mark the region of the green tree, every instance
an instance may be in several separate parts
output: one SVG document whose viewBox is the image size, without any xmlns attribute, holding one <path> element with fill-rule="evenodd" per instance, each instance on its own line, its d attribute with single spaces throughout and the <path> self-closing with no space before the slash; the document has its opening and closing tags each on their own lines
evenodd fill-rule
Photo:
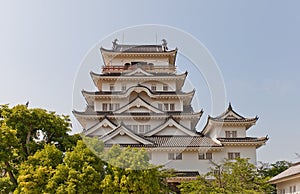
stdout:
<svg viewBox="0 0 300 194">
<path fill-rule="evenodd" d="M 17 136 L 21 145 L 22 150 L 25 157 L 32 155 L 39 149 L 42 148 L 44 143 L 50 143 L 63 144 L 63 141 L 69 136 L 67 132 L 71 132 L 70 124 L 70 120 L 68 116 L 62 115 L 58 115 L 54 112 L 51 112 L 44 109 L 38 108 L 30 108 L 25 105 L 17 105 L 11 108 L 8 107 L 8 105 L 2 105 L 0 111 L 1 116 L 6 125 L 17 131 Z"/>
<path fill-rule="evenodd" d="M 260 162 L 260 164 L 258 168 L 258 171 L 261 176 L 267 178 L 265 179 L 270 179 L 275 176 L 289 168 L 292 164 L 291 162 L 286 161 L 282 160 L 284 161 L 276 161 L 276 162 L 271 164 L 267 163 L 264 163 Z M 274 185 L 271 186 L 272 190 L 272 193 L 276 193 L 276 186 Z"/>
<path fill-rule="evenodd" d="M 261 176 L 254 165 L 249 163 L 248 159 L 238 158 L 235 162 L 230 161 L 226 161 L 222 164 L 218 166 L 218 164 L 210 173 L 200 176 L 199 176 L 197 180 L 188 182 L 182 183 L 179 187 L 182 193 L 197 193 L 202 194 L 210 193 L 215 194 L 219 193 L 228 194 L 241 194 L 239 193 L 248 194 L 256 194 L 270 192 L 271 188 L 267 181 L 268 179 Z"/>
<path fill-rule="evenodd" d="M 3 122 L 1 122 L 0 125 L 0 168 L 1 166 L 0 184 L 1 192 L 5 193 L 6 192 L 10 189 L 17 186 L 17 179 L 15 176 L 15 172 L 16 170 L 13 165 L 12 162 L 17 159 L 18 155 L 18 140 L 16 136 L 16 130 L 14 130 L 9 127 Z M 12 181 L 9 184 L 8 180 Z"/>
<path fill-rule="evenodd" d="M 46 144 L 43 149 L 36 152 L 33 156 L 29 156 L 27 161 L 22 164 L 21 165 L 18 178 L 18 186 L 14 193 L 27 193 L 25 194 L 34 193 L 43 193 L 47 192 L 47 188 L 48 180 L 53 176 L 58 165 L 62 163 L 63 159 L 63 153 L 55 147 L 55 145 Z"/>
<path fill-rule="evenodd" d="M 261 162 L 259 167 L 258 169 L 259 173 L 264 177 L 268 177 L 271 178 L 275 176 L 289 168 L 292 164 L 291 162 L 286 161 L 282 160 L 284 161 L 276 161 L 276 162 L 271 164 L 267 163 L 263 163 Z"/>
<path fill-rule="evenodd" d="M 28 157 L 34 155 L 36 151 L 43 148 L 45 144 L 55 144 L 60 150 L 65 151 L 69 149 L 76 144 L 76 141 L 81 137 L 78 135 L 70 135 L 67 133 L 71 130 L 70 125 L 70 120 L 68 116 L 58 115 L 54 112 L 52 112 L 38 108 L 29 108 L 25 105 L 18 105 L 11 108 L 7 105 L 0 105 L 0 180 L 1 189 L 6 188 L 5 192 L 19 186 L 17 181 L 19 174 L 20 165 L 26 161 Z M 10 183 L 6 182 L 10 179 Z"/>
<path fill-rule="evenodd" d="M 166 193 L 168 190 L 166 182 L 166 177 L 169 175 L 168 172 L 161 169 L 161 166 L 155 166 L 150 164 L 147 152 L 145 150 L 127 147 L 128 148 L 122 148 L 118 145 L 114 145 L 109 151 L 105 153 L 104 158 L 107 163 L 107 173 L 104 179 L 101 184 L 101 187 L 104 193 Z"/>
<path fill-rule="evenodd" d="M 47 186 L 51 192 L 49 193 L 100 193 L 100 183 L 103 179 L 105 175 L 104 168 L 104 164 L 102 160 L 98 157 L 86 146 L 82 140 L 79 140 L 74 150 L 66 152 L 63 164 L 61 164 L 58 166 L 54 175 L 49 181 Z M 103 148 L 100 145 L 97 149 L 102 152 Z"/>
</svg>

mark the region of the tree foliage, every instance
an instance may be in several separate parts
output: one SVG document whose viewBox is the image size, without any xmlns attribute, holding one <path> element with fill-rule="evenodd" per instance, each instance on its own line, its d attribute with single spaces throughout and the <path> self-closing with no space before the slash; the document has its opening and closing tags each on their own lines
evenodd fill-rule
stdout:
<svg viewBox="0 0 300 194">
<path fill-rule="evenodd" d="M 267 179 L 259 175 L 258 171 L 254 165 L 249 163 L 247 159 L 237 158 L 235 162 L 230 161 L 226 161 L 222 164 L 213 169 L 212 171 L 205 175 L 199 176 L 197 180 L 188 182 L 182 183 L 179 187 L 182 193 L 201 193 L 205 194 L 210 193 L 215 194 L 219 193 L 224 194 L 241 194 L 239 193 L 248 194 L 252 194 L 267 193 L 271 190 L 270 186 L 267 182 Z"/>
<path fill-rule="evenodd" d="M 119 145 L 114 145 L 109 151 L 104 154 L 104 158 L 107 163 L 107 173 L 104 179 L 101 184 L 102 191 L 107 194 L 114 193 L 166 193 L 168 190 L 166 182 L 167 171 L 162 170 L 160 166 L 154 166 L 149 163 L 149 158 L 145 150 L 127 147 L 122 149 Z"/>
<path fill-rule="evenodd" d="M 0 182 L 1 188 L 7 188 L 2 192 L 7 193 L 17 187 L 18 183 L 17 181 L 21 164 L 25 162 L 39 150 L 43 148 L 47 144 L 52 144 L 64 151 L 71 148 L 80 137 L 76 135 L 69 135 L 68 132 L 71 131 L 69 117 L 64 115 L 59 115 L 53 112 L 38 108 L 30 108 L 26 105 L 18 105 L 11 108 L 7 105 L 0 105 Z"/>
<path fill-rule="evenodd" d="M 37 151 L 34 155 L 29 157 L 25 163 L 21 165 L 20 174 L 18 180 L 18 186 L 14 193 L 47 193 L 51 194 L 58 193 L 108 193 L 164 193 L 167 191 L 166 182 L 166 173 L 160 170 L 160 167 L 149 164 L 148 154 L 143 150 L 130 148 L 122 148 L 118 146 L 114 146 L 106 152 L 102 143 L 95 139 L 90 139 L 90 144 L 95 148 L 94 152 L 81 140 L 77 141 L 77 145 L 73 149 L 68 151 L 64 154 L 53 145 L 45 145 L 44 149 Z M 97 154 L 94 154 L 95 150 L 97 150 Z"/>
<path fill-rule="evenodd" d="M 271 178 L 275 176 L 289 168 L 292 164 L 291 162 L 286 161 L 282 160 L 284 161 L 276 161 L 276 162 L 271 164 L 267 163 L 263 163 L 261 162 L 259 167 L 258 169 L 259 173 L 264 177 L 268 177 Z"/>
<path fill-rule="evenodd" d="M 129 148 L 122 148 L 118 146 L 114 146 L 110 149 L 104 149 L 104 144 L 96 139 L 84 137 L 82 141 L 80 135 L 70 135 L 67 133 L 71 130 L 69 117 L 38 108 L 30 108 L 26 105 L 18 105 L 11 108 L 7 105 L 1 105 L 0 110 L 0 193 L 8 193 L 14 191 L 14 193 L 47 193 L 51 194 L 58 193 L 163 193 L 167 190 L 166 183 L 166 172 L 159 167 L 150 165 L 148 156 L 145 150 Z"/>
<path fill-rule="evenodd" d="M 261 161 L 260 164 L 258 168 L 258 173 L 259 171 L 260 176 L 267 178 L 265 179 L 270 179 L 275 176 L 289 168 L 292 164 L 292 163 L 282 160 L 284 161 L 276 161 L 276 162 L 271 164 L 267 163 L 263 163 Z M 271 185 L 271 187 L 272 193 L 276 193 L 276 187 L 275 185 Z"/>
</svg>

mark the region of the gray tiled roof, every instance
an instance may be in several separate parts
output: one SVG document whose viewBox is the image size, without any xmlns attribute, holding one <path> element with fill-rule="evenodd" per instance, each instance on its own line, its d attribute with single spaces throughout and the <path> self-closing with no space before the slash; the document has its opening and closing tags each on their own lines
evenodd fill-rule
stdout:
<svg viewBox="0 0 300 194">
<path fill-rule="evenodd" d="M 142 137 L 145 139 L 153 143 L 152 145 L 134 144 L 122 144 L 121 146 L 125 147 L 129 146 L 134 147 L 181 147 L 183 148 L 188 147 L 208 147 L 206 148 L 213 147 L 221 147 L 223 146 L 215 142 L 211 139 L 207 137 L 202 137 L 198 136 L 194 137 L 188 136 L 152 136 L 150 137 Z M 107 145 L 105 146 L 109 146 L 111 145 Z"/>
<path fill-rule="evenodd" d="M 280 179 L 281 179 L 295 175 L 300 174 L 300 163 L 297 163 L 281 173 L 277 175 L 271 179 L 270 180 L 269 182 L 275 182 L 279 181 L 280 183 Z"/>
<path fill-rule="evenodd" d="M 115 50 L 113 51 L 128 52 L 163 52 L 162 45 L 116 45 L 116 48 L 112 50 Z"/>
<path fill-rule="evenodd" d="M 213 147 L 217 146 L 218 147 L 222 145 L 218 144 L 211 139 L 212 138 L 203 137 L 195 136 L 197 137 L 183 136 L 153 136 L 151 137 L 146 137 L 144 138 L 148 140 L 154 142 L 154 144 L 158 145 L 161 147 Z"/>
<path fill-rule="evenodd" d="M 268 138 L 266 137 L 256 138 L 258 137 L 246 137 L 244 138 L 217 138 L 219 141 L 224 142 L 252 142 L 261 141 L 268 140 Z"/>
</svg>

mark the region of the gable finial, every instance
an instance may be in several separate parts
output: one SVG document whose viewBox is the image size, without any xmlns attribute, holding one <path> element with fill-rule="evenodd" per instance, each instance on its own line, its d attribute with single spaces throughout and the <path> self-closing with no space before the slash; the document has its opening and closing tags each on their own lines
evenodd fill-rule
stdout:
<svg viewBox="0 0 300 194">
<path fill-rule="evenodd" d="M 162 47 L 163 51 L 167 51 L 168 49 L 167 45 L 167 41 L 164 39 L 162 39 Z"/>
<path fill-rule="evenodd" d="M 113 40 L 115 41 L 112 41 L 113 46 L 111 47 L 114 49 L 116 49 L 116 47 L 118 43 L 117 44 L 118 39 L 117 38 Z"/>
<path fill-rule="evenodd" d="M 231 102 L 229 102 L 228 110 L 233 110 L 232 107 Z"/>
</svg>

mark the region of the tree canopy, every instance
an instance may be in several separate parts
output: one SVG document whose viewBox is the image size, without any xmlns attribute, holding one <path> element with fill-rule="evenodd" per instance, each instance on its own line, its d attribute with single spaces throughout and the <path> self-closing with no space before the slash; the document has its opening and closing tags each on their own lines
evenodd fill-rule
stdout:
<svg viewBox="0 0 300 194">
<path fill-rule="evenodd" d="M 0 108 L 0 166 L 1 170 L 0 177 L 0 193 L 8 193 L 14 191 L 14 193 L 126 193 L 165 193 L 167 190 L 166 178 L 167 174 L 160 166 L 154 166 L 149 163 L 149 159 L 146 151 L 141 149 L 129 148 L 123 148 L 119 146 L 114 146 L 109 149 L 104 147 L 104 143 L 96 139 L 85 137 L 81 140 L 81 136 L 77 135 L 68 135 L 71 129 L 71 125 L 69 117 L 64 115 L 59 115 L 53 112 L 38 108 L 30 108 L 26 105 L 18 105 L 11 108 L 7 105 L 2 105 Z"/>
<path fill-rule="evenodd" d="M 70 135 L 67 133 L 71 131 L 71 125 L 69 117 L 64 115 L 59 115 L 54 112 L 52 112 L 39 108 L 30 108 L 26 105 L 17 105 L 13 107 L 9 107 L 8 105 L 0 105 L 0 167 L 1 171 L 0 176 L 0 192 L 7 193 L 19 185 L 17 181 L 21 164 L 25 162 L 47 144 L 53 144 L 62 151 L 65 151 L 71 148 L 75 145 L 80 136 L 76 135 Z"/>
<path fill-rule="evenodd" d="M 200 175 L 197 180 L 182 183 L 179 187 L 182 193 L 208 194 L 206 193 L 217 194 L 241 194 L 239 193 L 248 194 L 252 194 L 267 193 L 271 190 L 270 186 L 267 181 L 269 179 L 260 176 L 256 168 L 253 164 L 249 163 L 247 159 L 242 158 L 238 158 L 234 161 L 227 160 L 223 164 L 215 166 L 212 171 L 204 175 Z"/>
</svg>

